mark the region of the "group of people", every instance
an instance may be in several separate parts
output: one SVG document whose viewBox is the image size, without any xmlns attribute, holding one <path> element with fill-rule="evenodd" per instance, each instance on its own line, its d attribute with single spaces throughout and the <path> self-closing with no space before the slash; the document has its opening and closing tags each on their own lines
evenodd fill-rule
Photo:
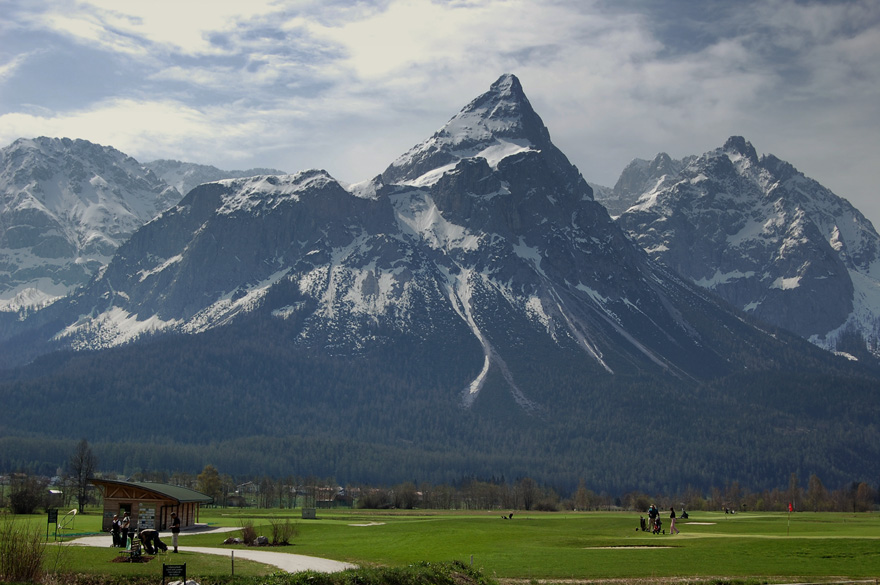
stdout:
<svg viewBox="0 0 880 585">
<path fill-rule="evenodd" d="M 662 529 L 662 522 L 659 511 L 653 503 L 649 508 L 647 512 L 648 517 L 647 522 L 643 516 L 640 516 L 640 529 L 643 531 L 649 531 L 655 534 L 665 533 Z M 676 514 L 674 507 L 670 507 L 670 535 L 681 533 L 676 526 Z M 687 517 L 687 512 L 683 510 L 682 517 Z"/>
<path fill-rule="evenodd" d="M 114 514 L 111 525 L 111 533 L 113 541 L 112 547 L 122 547 L 124 548 L 128 546 L 128 537 L 131 520 L 128 512 L 126 511 L 120 521 L 119 514 Z"/>
<path fill-rule="evenodd" d="M 111 523 L 112 547 L 118 547 L 127 548 L 131 521 L 129 513 L 125 511 L 120 521 L 118 513 L 114 515 Z M 169 548 L 161 541 L 157 530 L 148 528 L 140 531 L 139 536 L 140 541 L 147 554 L 157 554 L 160 550 L 165 551 Z M 171 512 L 171 521 L 172 545 L 174 554 L 178 552 L 178 540 L 181 523 L 179 518 L 175 512 Z"/>
</svg>

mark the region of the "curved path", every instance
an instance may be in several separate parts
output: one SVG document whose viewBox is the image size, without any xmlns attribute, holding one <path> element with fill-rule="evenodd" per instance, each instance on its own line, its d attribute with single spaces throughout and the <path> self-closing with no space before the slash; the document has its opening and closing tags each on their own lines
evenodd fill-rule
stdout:
<svg viewBox="0 0 880 585">
<path fill-rule="evenodd" d="M 353 564 L 310 556 L 251 548 L 235 549 L 225 549 L 206 547 L 190 547 L 185 544 L 185 537 L 189 534 L 219 533 L 240 530 L 240 528 L 228 527 L 216 528 L 200 527 L 194 530 L 181 531 L 179 549 L 188 553 L 193 552 L 203 554 L 230 556 L 233 551 L 236 559 L 245 559 L 274 566 L 286 572 L 314 571 L 327 573 L 341 571 L 358 567 Z M 105 547 L 110 549 L 112 542 L 111 535 L 105 535 L 85 537 L 73 540 L 69 544 L 84 546 Z M 161 537 L 166 544 L 170 544 L 171 536 L 170 532 L 161 532 Z M 176 557 L 173 553 L 161 553 L 171 561 Z"/>
</svg>

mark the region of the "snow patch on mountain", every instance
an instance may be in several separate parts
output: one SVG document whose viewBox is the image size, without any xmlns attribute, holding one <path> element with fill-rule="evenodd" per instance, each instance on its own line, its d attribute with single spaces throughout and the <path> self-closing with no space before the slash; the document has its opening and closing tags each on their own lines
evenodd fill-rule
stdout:
<svg viewBox="0 0 880 585">
<path fill-rule="evenodd" d="M 406 191 L 391 196 L 395 211 L 398 224 L 403 232 L 422 240 L 435 249 L 450 249 L 477 250 L 479 246 L 480 236 L 469 233 L 467 229 L 446 220 L 429 194 L 423 191 Z"/>
<path fill-rule="evenodd" d="M 472 275 L 472 270 L 460 270 L 455 276 L 448 271 L 444 271 L 447 279 L 444 285 L 446 289 L 448 298 L 454 310 L 466 323 L 482 347 L 484 356 L 482 369 L 472 381 L 467 385 L 463 398 L 465 406 L 472 405 L 478 394 L 483 387 L 492 362 L 492 356 L 494 352 L 491 345 L 478 326 L 472 312 L 472 300 L 473 292 L 471 279 Z"/>
<path fill-rule="evenodd" d="M 259 176 L 242 179 L 227 179 L 216 182 L 228 188 L 222 199 L 223 203 L 218 211 L 219 215 L 228 215 L 238 212 L 252 212 L 257 208 L 271 210 L 283 204 L 288 200 L 298 201 L 303 192 L 312 188 L 321 188 L 330 183 L 335 183 L 335 179 L 324 171 L 318 170 L 308 170 L 293 175 L 275 176 Z"/>
<path fill-rule="evenodd" d="M 855 271 L 850 272 L 854 287 L 853 310 L 844 323 L 835 329 L 823 334 L 812 335 L 809 339 L 812 343 L 830 350 L 834 350 L 844 335 L 851 332 L 859 332 L 863 337 L 870 352 L 876 355 L 880 355 L 880 316 L 878 316 L 878 307 L 880 307 L 880 280 L 872 275 L 880 273 L 880 263 L 875 262 L 867 272 Z"/>
<path fill-rule="evenodd" d="M 130 157 L 112 148 L 84 141 L 41 137 L 34 139 L 20 139 L 0 150 L 0 311 L 43 306 L 83 285 L 110 260 L 116 249 L 144 224 L 180 199 L 180 194 Z"/>
<path fill-rule="evenodd" d="M 76 322 L 66 327 L 54 336 L 54 341 L 69 340 L 70 347 L 75 350 L 88 349 L 102 349 L 121 345 L 134 341 L 143 335 L 171 329 L 179 325 L 180 321 L 174 319 L 165 321 L 154 315 L 146 319 L 139 319 L 138 315 L 129 312 L 122 308 L 114 306 L 96 316 L 85 316 Z"/>
<path fill-rule="evenodd" d="M 518 242 L 513 244 L 512 248 L 515 254 L 521 258 L 529 262 L 536 271 L 542 276 L 546 278 L 546 275 L 543 271 L 541 265 L 543 258 L 540 250 L 536 247 L 526 245 L 523 237 L 519 237 Z"/>
<path fill-rule="evenodd" d="M 568 314 L 565 308 L 557 296 L 556 299 L 556 308 L 563 319 L 569 331 L 577 341 L 579 345 L 583 349 L 609 373 L 613 374 L 614 372 L 608 364 L 604 361 L 602 353 L 598 346 L 589 340 L 586 334 L 576 325 L 574 321 Z"/>
<path fill-rule="evenodd" d="M 188 333 L 197 333 L 231 323 L 238 315 L 251 312 L 259 306 L 263 298 L 271 288 L 288 275 L 290 269 L 286 268 L 274 273 L 259 282 L 230 291 L 183 323 L 176 324 L 180 329 Z"/>
<path fill-rule="evenodd" d="M 143 270 L 139 272 L 141 283 L 149 277 L 153 276 L 163 271 L 176 263 L 182 261 L 183 257 L 180 253 L 164 261 L 156 267 L 149 270 Z"/>
<path fill-rule="evenodd" d="M 744 272 L 737 270 L 722 273 L 719 268 L 711 277 L 697 279 L 693 281 L 698 285 L 704 288 L 711 289 L 719 285 L 741 279 L 754 277 L 755 273 L 754 271 L 750 271 Z"/>
<path fill-rule="evenodd" d="M 770 286 L 771 289 L 790 290 L 799 287 L 802 277 L 798 276 L 785 278 L 786 277 L 779 277 L 774 280 Z"/>
<path fill-rule="evenodd" d="M 284 171 L 267 168 L 254 168 L 246 170 L 222 170 L 214 166 L 164 159 L 144 163 L 144 168 L 149 169 L 165 182 L 175 188 L 183 196 L 198 185 L 224 179 L 271 175 L 286 175 Z"/>
</svg>

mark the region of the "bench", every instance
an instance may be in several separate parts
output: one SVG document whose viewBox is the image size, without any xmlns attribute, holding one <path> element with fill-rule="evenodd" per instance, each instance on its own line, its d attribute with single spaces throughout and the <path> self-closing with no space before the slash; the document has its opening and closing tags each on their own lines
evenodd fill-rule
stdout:
<svg viewBox="0 0 880 585">
<path fill-rule="evenodd" d="M 118 552 L 121 555 L 127 555 L 130 561 L 135 561 L 141 558 L 142 552 L 140 540 L 136 538 L 130 538 L 125 549 Z"/>
</svg>

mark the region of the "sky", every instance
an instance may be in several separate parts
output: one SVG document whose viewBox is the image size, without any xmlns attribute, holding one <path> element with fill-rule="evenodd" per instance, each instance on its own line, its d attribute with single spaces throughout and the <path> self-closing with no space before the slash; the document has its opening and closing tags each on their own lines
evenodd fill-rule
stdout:
<svg viewBox="0 0 880 585">
<path fill-rule="evenodd" d="M 80 138 L 117 148 L 143 162 L 167 158 L 213 165 L 226 170 L 268 167 L 290 172 L 320 167 L 347 184 L 379 175 L 391 161 L 428 137 L 504 73 L 514 73 L 558 146 L 590 182 L 611 186 L 632 158 L 650 159 L 662 151 L 677 159 L 719 148 L 732 134 L 746 137 L 760 154 L 774 154 L 852 203 L 880 229 L 880 3 L 876 0 L 828 1 L 768 0 L 223 0 L 0 0 L 0 145 L 38 136 Z"/>
</svg>

